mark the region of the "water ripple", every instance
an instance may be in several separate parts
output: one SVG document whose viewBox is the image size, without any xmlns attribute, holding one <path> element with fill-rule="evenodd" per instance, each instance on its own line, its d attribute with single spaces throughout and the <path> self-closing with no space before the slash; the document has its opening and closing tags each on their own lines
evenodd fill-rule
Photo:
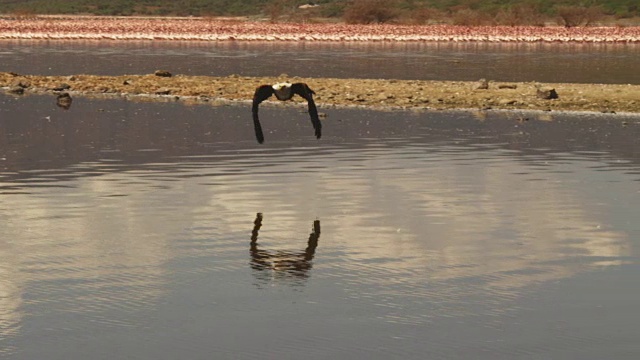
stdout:
<svg viewBox="0 0 640 360">
<path fill-rule="evenodd" d="M 321 142 L 302 133 L 278 131 L 265 147 L 254 143 L 251 133 L 228 133 L 229 142 L 217 143 L 196 129 L 179 147 L 171 139 L 143 142 L 129 149 L 113 140 L 133 137 L 124 127 L 105 140 L 87 139 L 69 133 L 66 146 L 76 150 L 92 141 L 95 151 L 71 151 L 76 157 L 62 156 L 53 144 L 41 144 L 42 161 L 31 162 L 33 146 L 12 145 L 0 151 L 11 155 L 0 172 L 0 258 L 0 354 L 20 358 L 84 358 L 85 351 L 108 354 L 104 336 L 116 338 L 129 358 L 175 357 L 216 353 L 243 358 L 305 356 L 309 358 L 346 357 L 363 353 L 375 358 L 469 357 L 542 357 L 547 354 L 566 354 L 591 344 L 608 349 L 630 341 L 614 329 L 639 320 L 621 299 L 637 299 L 637 222 L 639 161 L 633 147 L 636 129 L 612 129 L 606 143 L 591 150 L 572 130 L 572 117 L 528 126 L 537 127 L 525 144 L 511 136 L 513 120 L 489 117 L 480 123 L 469 114 L 453 112 L 405 116 L 392 112 L 336 110 L 336 115 L 353 121 L 329 124 Z M 192 129 L 213 116 L 220 131 L 233 131 L 243 108 L 196 108 L 192 110 Z M 281 130 L 291 127 L 299 112 L 279 108 Z M 618 320 L 605 323 L 592 315 L 602 304 Z M 145 105 L 151 108 L 176 113 L 183 104 Z M 360 120 L 369 122 L 367 139 L 358 137 Z M 154 125 L 169 128 L 186 126 L 159 118 Z M 579 123 L 597 127 L 599 120 L 579 119 Z M 70 109 L 68 122 L 82 127 Z M 106 118 L 93 125 L 108 127 L 111 120 Z M 149 119 L 130 117 L 130 123 Z"/>
</svg>

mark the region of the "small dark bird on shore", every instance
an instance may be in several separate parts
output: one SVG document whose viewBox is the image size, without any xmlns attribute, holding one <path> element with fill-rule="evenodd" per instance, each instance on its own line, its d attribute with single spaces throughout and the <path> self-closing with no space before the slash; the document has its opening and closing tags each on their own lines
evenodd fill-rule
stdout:
<svg viewBox="0 0 640 360">
<path fill-rule="evenodd" d="M 254 95 L 252 109 L 255 133 L 258 143 L 264 143 L 264 137 L 258 115 L 259 104 L 273 95 L 279 100 L 284 101 L 289 100 L 296 94 L 307 100 L 308 106 L 308 110 L 315 133 L 316 138 L 320 139 L 322 125 L 320 121 L 315 103 L 313 99 L 314 91 L 309 88 L 307 84 L 303 83 L 289 83 L 285 82 L 272 85 L 262 85 L 257 88 Z"/>
</svg>

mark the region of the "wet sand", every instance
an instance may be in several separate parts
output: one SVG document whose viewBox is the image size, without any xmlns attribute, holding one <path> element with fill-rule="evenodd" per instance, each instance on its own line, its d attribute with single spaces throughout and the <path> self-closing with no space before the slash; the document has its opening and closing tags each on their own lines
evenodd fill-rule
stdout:
<svg viewBox="0 0 640 360">
<path fill-rule="evenodd" d="M 144 75 L 101 76 L 94 75 L 44 76 L 24 75 L 12 73 L 0 73 L 0 86 L 5 92 L 14 94 L 43 93 L 58 94 L 65 91 L 73 96 L 115 96 L 141 100 L 206 102 L 214 104 L 233 102 L 251 102 L 256 86 L 284 81 L 306 83 L 316 92 L 315 99 L 319 108 L 342 107 L 364 107 L 378 109 L 511 109 L 554 111 L 578 111 L 616 113 L 640 113 L 640 85 L 541 83 L 514 83 L 487 81 L 484 89 L 481 82 L 354 79 L 288 77 L 284 74 L 279 77 L 243 77 L 235 75 L 224 77 L 192 76 L 176 75 L 165 77 L 152 74 Z M 548 94 L 551 89 L 555 90 L 557 99 L 545 99 L 540 97 L 542 90 Z M 272 98 L 266 103 L 283 104 Z M 295 102 L 304 102 L 301 98 L 295 97 Z"/>
</svg>

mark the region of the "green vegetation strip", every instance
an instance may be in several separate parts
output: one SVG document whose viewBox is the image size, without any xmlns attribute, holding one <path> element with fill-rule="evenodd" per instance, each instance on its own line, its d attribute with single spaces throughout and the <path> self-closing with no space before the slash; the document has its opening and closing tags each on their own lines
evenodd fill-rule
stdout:
<svg viewBox="0 0 640 360">
<path fill-rule="evenodd" d="M 420 23 L 447 22 L 462 25 L 481 25 L 499 24 L 510 25 L 536 25 L 555 20 L 567 26 L 587 25 L 602 21 L 605 16 L 615 21 L 640 15 L 640 7 L 637 0 L 589 0 L 585 1 L 565 0 L 504 0 L 496 1 L 458 0 L 318 0 L 314 1 L 302 0 L 155 0 L 20 0 L 0 0 L 0 13 L 15 16 L 30 16 L 38 14 L 83 14 L 128 16 L 132 15 L 161 16 L 253 16 L 268 17 L 273 20 L 307 20 L 317 18 L 333 19 L 342 18 L 348 22 L 361 23 L 404 22 Z"/>
</svg>

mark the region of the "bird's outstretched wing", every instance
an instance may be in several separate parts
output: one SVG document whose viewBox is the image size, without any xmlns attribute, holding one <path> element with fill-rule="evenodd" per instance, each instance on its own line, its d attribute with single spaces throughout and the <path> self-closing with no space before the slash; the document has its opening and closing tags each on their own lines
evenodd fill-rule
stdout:
<svg viewBox="0 0 640 360">
<path fill-rule="evenodd" d="M 314 91 L 309 88 L 306 83 L 294 83 L 291 87 L 292 93 L 297 94 L 307 100 L 308 104 L 308 110 L 315 132 L 316 138 L 320 139 L 321 133 L 322 125 L 318 115 L 317 109 L 313 97 Z"/>
<path fill-rule="evenodd" d="M 269 98 L 273 94 L 273 90 L 272 86 L 268 85 L 262 85 L 257 87 L 255 93 L 254 93 L 252 109 L 254 126 L 255 133 L 257 141 L 261 144 L 264 142 L 264 137 L 258 115 L 258 111 L 260 103 Z"/>
</svg>

